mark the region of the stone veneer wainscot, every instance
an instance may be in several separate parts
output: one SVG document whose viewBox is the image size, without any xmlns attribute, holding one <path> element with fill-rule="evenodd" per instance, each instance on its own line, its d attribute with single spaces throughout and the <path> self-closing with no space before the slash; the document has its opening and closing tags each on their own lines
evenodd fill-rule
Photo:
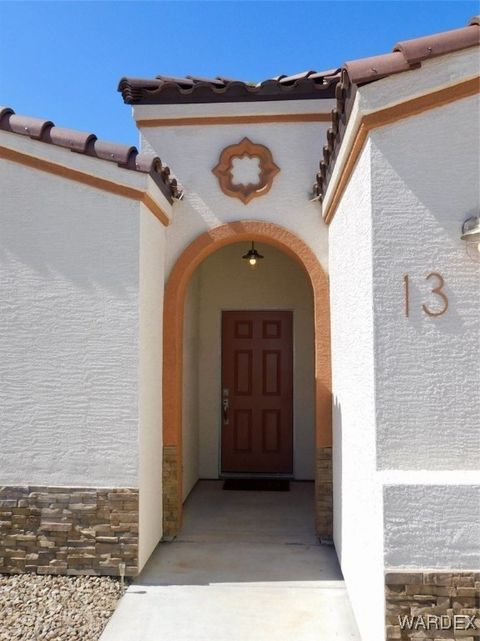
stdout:
<svg viewBox="0 0 480 641">
<path fill-rule="evenodd" d="M 318 447 L 316 457 L 316 480 L 315 484 L 316 516 L 316 531 L 319 538 L 331 538 L 333 535 L 333 480 L 332 457 L 332 447 Z"/>
<path fill-rule="evenodd" d="M 0 486 L 0 573 L 17 573 L 30 572 L 42 574 L 93 575 L 119 575 L 119 563 L 125 563 L 127 575 L 137 575 L 138 555 L 138 490 L 133 488 L 86 488 L 31 486 Z"/>
<path fill-rule="evenodd" d="M 480 639 L 480 571 L 434 571 L 406 571 L 389 572 L 385 573 L 386 597 L 386 637 L 387 641 L 429 639 L 451 641 L 458 639 L 469 641 Z M 451 619 L 455 615 L 476 616 L 475 622 L 478 630 L 437 630 L 433 629 L 401 630 L 398 617 L 423 617 L 427 620 L 428 615 L 448 615 Z"/>
<path fill-rule="evenodd" d="M 163 539 L 168 540 L 174 538 L 179 532 L 181 525 L 181 512 L 179 500 L 178 485 L 179 474 L 178 471 L 178 458 L 176 446 L 168 446 L 163 448 Z"/>
</svg>

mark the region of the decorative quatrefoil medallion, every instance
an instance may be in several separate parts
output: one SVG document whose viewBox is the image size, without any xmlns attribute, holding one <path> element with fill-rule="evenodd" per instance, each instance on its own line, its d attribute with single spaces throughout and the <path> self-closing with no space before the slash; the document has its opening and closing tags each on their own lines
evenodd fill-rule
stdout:
<svg viewBox="0 0 480 641">
<path fill-rule="evenodd" d="M 218 179 L 221 189 L 227 196 L 239 198 L 246 205 L 254 198 L 264 195 L 271 189 L 274 177 L 281 170 L 273 161 L 271 152 L 266 146 L 253 143 L 246 136 L 239 143 L 226 147 L 221 153 L 218 163 L 212 171 Z"/>
</svg>

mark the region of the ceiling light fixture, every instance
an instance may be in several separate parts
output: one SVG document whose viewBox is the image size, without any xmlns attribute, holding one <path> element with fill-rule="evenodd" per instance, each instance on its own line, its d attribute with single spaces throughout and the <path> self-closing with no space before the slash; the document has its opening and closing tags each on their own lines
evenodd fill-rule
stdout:
<svg viewBox="0 0 480 641">
<path fill-rule="evenodd" d="M 253 240 L 251 244 L 251 249 L 249 249 L 247 253 L 242 256 L 242 259 L 248 260 L 249 266 L 253 269 L 256 267 L 258 260 L 262 259 L 265 257 L 263 255 L 259 254 L 257 250 L 255 248 Z"/>
</svg>

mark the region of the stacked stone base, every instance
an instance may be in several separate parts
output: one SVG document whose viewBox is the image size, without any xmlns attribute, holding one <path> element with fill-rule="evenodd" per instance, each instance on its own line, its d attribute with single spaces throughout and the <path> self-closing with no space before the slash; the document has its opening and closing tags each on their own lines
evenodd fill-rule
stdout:
<svg viewBox="0 0 480 641">
<path fill-rule="evenodd" d="M 385 576 L 386 592 L 386 637 L 387 641 L 433 639 L 437 641 L 452 641 L 458 639 L 464 641 L 480 641 L 480 572 L 472 571 L 403 571 L 401 572 L 387 572 Z"/>
<path fill-rule="evenodd" d="M 133 488 L 104 488 L 100 489 L 34 486 L 0 486 L 0 573 L 16 573 L 31 572 L 41 574 L 91 575 L 120 575 L 125 565 L 125 575 L 137 575 L 138 555 L 138 490 Z"/>
<path fill-rule="evenodd" d="M 163 539 L 168 540 L 173 538 L 179 533 L 181 525 L 181 506 L 179 486 L 179 476 L 181 472 L 181 468 L 179 464 L 177 450 L 177 446 L 166 446 L 163 450 Z"/>
<path fill-rule="evenodd" d="M 331 539 L 333 535 L 333 480 L 332 457 L 332 447 L 324 447 L 322 448 L 317 448 L 316 459 L 316 477 L 315 490 L 316 512 L 316 531 L 319 538 Z"/>
</svg>

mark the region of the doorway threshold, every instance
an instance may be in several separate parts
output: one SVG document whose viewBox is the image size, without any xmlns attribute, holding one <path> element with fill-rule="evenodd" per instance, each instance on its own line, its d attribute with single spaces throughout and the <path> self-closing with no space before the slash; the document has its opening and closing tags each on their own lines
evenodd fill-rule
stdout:
<svg viewBox="0 0 480 641">
<path fill-rule="evenodd" d="M 235 479 L 225 479 L 223 485 L 223 490 L 238 491 L 277 491 L 286 492 L 290 491 L 290 480 L 286 479 L 271 479 L 259 478 L 253 479 L 249 478 L 247 479 L 237 478 Z"/>
<path fill-rule="evenodd" d="M 291 474 L 283 474 L 261 473 L 247 472 L 249 473 L 222 472 L 219 476 L 219 480 L 238 479 L 251 479 L 274 480 L 289 480 L 293 481 L 295 477 Z"/>
</svg>

